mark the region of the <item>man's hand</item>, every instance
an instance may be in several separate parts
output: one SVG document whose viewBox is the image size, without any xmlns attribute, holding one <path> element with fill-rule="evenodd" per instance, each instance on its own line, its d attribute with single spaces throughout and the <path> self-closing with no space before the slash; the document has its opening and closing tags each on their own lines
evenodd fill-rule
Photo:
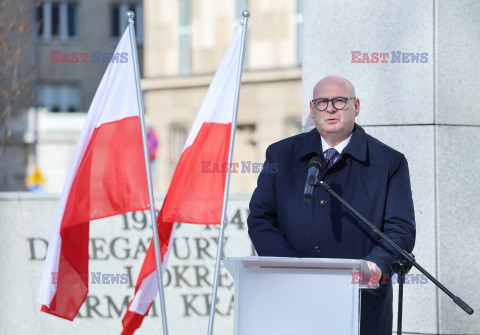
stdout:
<svg viewBox="0 0 480 335">
<path fill-rule="evenodd" d="M 382 271 L 381 270 L 375 263 L 368 261 L 367 262 L 368 266 L 371 272 L 370 281 L 369 279 L 368 285 L 373 288 L 374 287 L 378 284 L 380 280 L 382 275 Z"/>
</svg>

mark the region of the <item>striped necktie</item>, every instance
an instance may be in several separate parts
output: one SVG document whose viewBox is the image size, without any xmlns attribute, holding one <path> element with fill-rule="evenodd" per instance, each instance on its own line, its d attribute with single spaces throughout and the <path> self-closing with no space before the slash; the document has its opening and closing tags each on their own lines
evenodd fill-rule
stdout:
<svg viewBox="0 0 480 335">
<path fill-rule="evenodd" d="M 339 155 L 338 151 L 334 148 L 329 148 L 324 152 L 324 156 L 327 163 L 327 168 L 329 168 L 332 166 Z"/>
</svg>

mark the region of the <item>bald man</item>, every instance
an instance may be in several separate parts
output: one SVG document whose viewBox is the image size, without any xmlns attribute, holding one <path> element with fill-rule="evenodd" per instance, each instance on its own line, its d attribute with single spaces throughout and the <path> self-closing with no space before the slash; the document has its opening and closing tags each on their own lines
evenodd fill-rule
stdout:
<svg viewBox="0 0 480 335">
<path fill-rule="evenodd" d="M 320 80 L 313 89 L 313 98 L 310 104 L 310 115 L 316 126 L 312 131 L 284 139 L 269 146 L 266 153 L 265 167 L 278 165 L 278 169 L 264 169 L 258 179 L 258 183 L 250 202 L 250 214 L 247 221 L 250 237 L 259 256 L 365 259 L 372 273 L 368 283 L 373 286 L 382 278 L 376 290 L 362 290 L 361 303 L 361 335 L 392 334 L 392 287 L 391 282 L 392 264 L 398 254 L 365 225 L 350 214 L 320 186 L 315 189 L 309 206 L 304 204 L 303 198 L 309 160 L 318 155 L 322 161 L 322 169 L 318 177 L 322 180 L 403 249 L 409 252 L 413 250 L 415 239 L 415 224 L 413 204 L 407 162 L 403 154 L 389 147 L 366 133 L 355 121 L 360 111 L 360 101 L 356 96 L 354 86 L 347 79 L 337 76 L 329 76 Z"/>
</svg>

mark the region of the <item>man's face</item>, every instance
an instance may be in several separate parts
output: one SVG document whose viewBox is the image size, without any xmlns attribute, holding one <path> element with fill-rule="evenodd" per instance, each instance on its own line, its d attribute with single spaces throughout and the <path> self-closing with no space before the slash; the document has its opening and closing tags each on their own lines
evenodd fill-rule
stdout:
<svg viewBox="0 0 480 335">
<path fill-rule="evenodd" d="M 339 110 L 334 107 L 332 101 L 329 101 L 327 108 L 323 111 L 319 111 L 310 101 L 310 115 L 314 122 L 319 133 L 326 139 L 335 139 L 339 143 L 348 137 L 353 130 L 355 119 L 359 114 L 360 104 L 358 99 L 348 100 L 345 107 Z M 354 90 L 342 80 L 337 78 L 326 78 L 318 83 L 314 93 L 313 99 L 333 99 L 339 97 L 349 98 L 354 96 Z"/>
</svg>

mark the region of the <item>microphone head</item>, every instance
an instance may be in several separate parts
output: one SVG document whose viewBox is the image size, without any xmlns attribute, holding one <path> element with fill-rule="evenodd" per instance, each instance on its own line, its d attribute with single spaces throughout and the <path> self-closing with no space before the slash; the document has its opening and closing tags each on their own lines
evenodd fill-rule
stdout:
<svg viewBox="0 0 480 335">
<path fill-rule="evenodd" d="M 322 162 L 320 156 L 316 156 L 312 158 L 309 163 L 308 168 L 314 167 L 318 169 L 320 171 L 322 166 Z"/>
</svg>

